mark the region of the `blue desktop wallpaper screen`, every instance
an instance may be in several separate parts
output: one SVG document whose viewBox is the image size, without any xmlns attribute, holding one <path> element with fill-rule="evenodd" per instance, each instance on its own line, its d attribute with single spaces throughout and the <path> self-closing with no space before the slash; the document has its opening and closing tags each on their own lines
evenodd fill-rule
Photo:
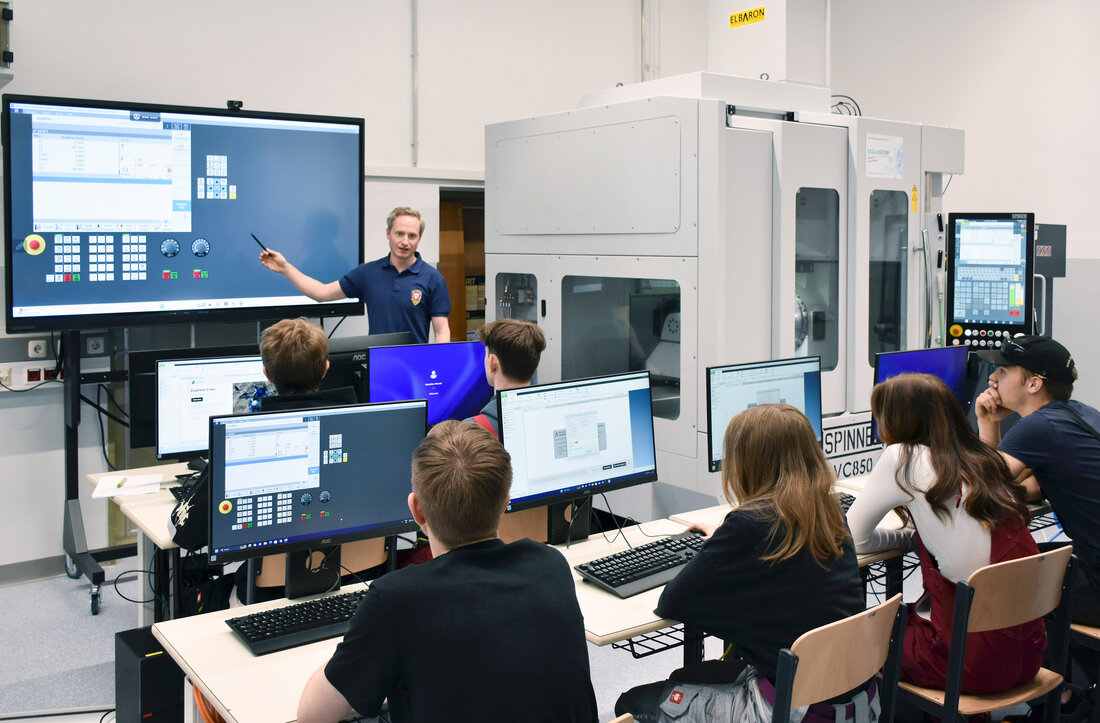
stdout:
<svg viewBox="0 0 1100 723">
<path fill-rule="evenodd" d="M 428 399 L 428 423 L 432 424 L 449 419 L 463 419 L 478 414 L 495 393 L 485 378 L 484 359 L 486 347 L 479 341 L 369 348 L 368 356 L 369 402 Z"/>
</svg>

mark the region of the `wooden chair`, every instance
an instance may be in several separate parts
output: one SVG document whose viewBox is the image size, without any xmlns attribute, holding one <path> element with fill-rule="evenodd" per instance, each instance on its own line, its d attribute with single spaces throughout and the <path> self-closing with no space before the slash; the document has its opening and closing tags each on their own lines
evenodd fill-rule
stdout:
<svg viewBox="0 0 1100 723">
<path fill-rule="evenodd" d="M 780 651 L 772 723 L 788 723 L 792 708 L 828 700 L 855 688 L 871 679 L 882 669 L 883 676 L 879 683 L 879 693 L 882 710 L 880 720 L 889 723 L 893 720 L 894 695 L 897 687 L 905 616 L 900 593 L 883 603 L 845 619 L 808 631 L 798 638 L 791 647 Z"/>
<path fill-rule="evenodd" d="M 1056 723 L 1060 712 L 1060 698 L 1067 658 L 1071 591 L 1073 573 L 1072 548 L 1068 546 L 1032 556 L 986 566 L 974 572 L 967 581 L 958 583 L 949 658 L 946 690 L 927 688 L 904 682 L 898 684 L 898 705 L 911 705 L 947 721 L 965 721 L 967 717 L 1039 699 L 1045 700 L 1044 719 L 1047 723 Z M 1048 657 L 1053 669 L 1041 668 L 1033 679 L 1001 693 L 985 695 L 961 694 L 962 673 L 967 633 L 1003 629 L 1043 617 L 1055 611 L 1054 621 L 1047 623 Z"/>
</svg>

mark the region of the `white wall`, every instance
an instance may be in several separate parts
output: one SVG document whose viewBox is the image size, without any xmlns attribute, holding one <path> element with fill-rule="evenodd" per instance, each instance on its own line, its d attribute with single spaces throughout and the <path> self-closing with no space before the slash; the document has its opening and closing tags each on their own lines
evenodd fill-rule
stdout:
<svg viewBox="0 0 1100 723">
<path fill-rule="evenodd" d="M 833 0 L 832 5 L 832 89 L 856 97 L 867 116 L 952 126 L 966 131 L 966 172 L 954 179 L 944 200 L 946 211 L 1035 211 L 1038 223 L 1067 224 L 1069 258 L 1100 258 L 1100 244 L 1092 233 L 1095 217 L 1092 171 L 1100 165 L 1100 148 L 1095 129 L 1100 100 L 1095 80 L 1100 74 L 1100 55 L 1094 41 L 1100 28 L 1100 4 L 1087 0 L 1071 0 L 1041 5 L 1015 0 L 929 0 L 907 4 L 874 0 Z"/>
<path fill-rule="evenodd" d="M 221 107 L 227 99 L 241 99 L 249 109 L 355 116 L 366 118 L 367 208 L 366 258 L 378 258 L 386 251 L 381 238 L 385 214 L 398 203 L 418 206 L 429 222 L 421 250 L 428 261 L 438 261 L 438 188 L 468 185 L 482 173 L 485 123 L 573 108 L 583 92 L 640 80 L 640 0 L 562 0 L 549 4 L 532 0 L 418 0 L 419 85 L 418 167 L 435 171 L 413 171 L 412 0 L 327 0 L 313 4 L 287 0 L 190 0 L 182 4 L 136 0 L 16 0 L 13 28 L 14 78 L 4 92 Z M 57 390 L 40 390 L 26 395 L 0 394 L 0 493 L 15 506 L 0 528 L 0 565 L 60 555 L 63 485 L 61 402 Z M 669 24 L 662 63 L 668 73 L 701 69 L 706 52 L 691 29 L 693 13 L 701 17 L 702 0 L 658 5 L 662 24 Z M 81 473 L 102 471 L 94 414 L 86 407 L 81 433 Z M 106 506 L 99 502 L 85 510 L 90 546 L 106 545 Z M 365 329 L 365 321 L 349 318 L 340 333 Z M 9 351 L 22 344 L 0 333 L 0 344 Z"/>
</svg>

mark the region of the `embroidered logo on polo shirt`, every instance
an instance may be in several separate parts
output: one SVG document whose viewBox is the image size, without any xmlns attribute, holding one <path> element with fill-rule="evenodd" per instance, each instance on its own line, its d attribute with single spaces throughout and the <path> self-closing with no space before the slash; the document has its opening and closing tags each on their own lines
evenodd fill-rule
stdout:
<svg viewBox="0 0 1100 723">
<path fill-rule="evenodd" d="M 414 306 L 418 305 L 422 299 L 422 291 L 419 289 L 413 289 L 411 292 L 411 301 Z"/>
<path fill-rule="evenodd" d="M 669 701 L 675 704 L 680 704 L 683 699 L 683 693 L 675 689 L 670 696 Z"/>
</svg>

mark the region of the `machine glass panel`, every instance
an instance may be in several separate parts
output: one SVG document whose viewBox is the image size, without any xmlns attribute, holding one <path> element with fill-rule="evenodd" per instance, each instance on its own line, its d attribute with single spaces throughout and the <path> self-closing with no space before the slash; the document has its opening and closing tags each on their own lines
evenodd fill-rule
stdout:
<svg viewBox="0 0 1100 723">
<path fill-rule="evenodd" d="M 675 280 L 608 277 L 564 276 L 562 283 L 562 332 L 561 375 L 566 380 L 645 370 L 650 372 L 653 416 L 676 420 L 680 412 L 680 330 L 681 288 Z"/>
<path fill-rule="evenodd" d="M 908 231 L 908 194 L 903 191 L 876 190 L 871 193 L 869 217 L 869 247 L 870 269 L 868 334 L 868 363 L 874 365 L 877 353 L 899 351 L 906 336 L 907 321 Z"/>
<path fill-rule="evenodd" d="M 796 292 L 795 323 L 795 356 L 820 356 L 822 371 L 831 371 L 837 367 L 839 350 L 840 299 L 839 292 L 839 194 L 835 189 L 802 187 L 798 190 L 796 198 L 795 239 L 795 278 Z"/>
</svg>

